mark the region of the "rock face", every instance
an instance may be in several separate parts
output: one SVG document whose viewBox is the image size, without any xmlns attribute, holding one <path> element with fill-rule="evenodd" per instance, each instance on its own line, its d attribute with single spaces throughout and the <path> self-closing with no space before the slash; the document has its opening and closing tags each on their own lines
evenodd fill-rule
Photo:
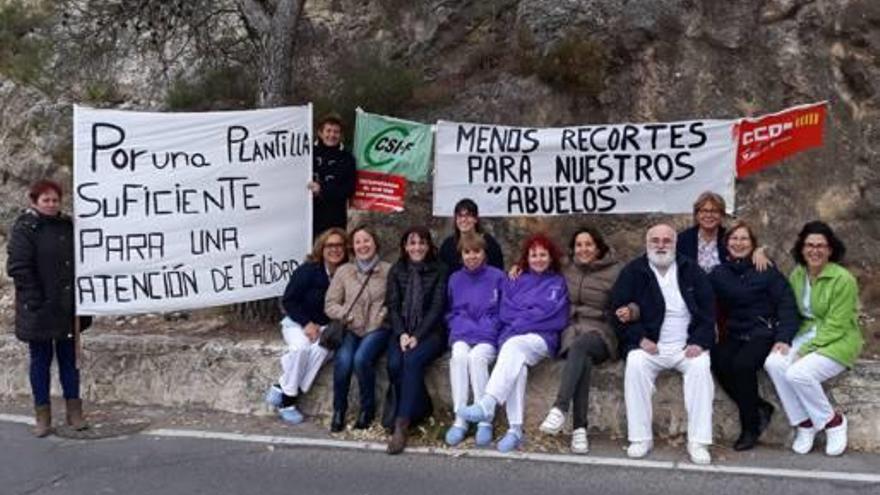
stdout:
<svg viewBox="0 0 880 495">
<path fill-rule="evenodd" d="M 85 339 L 82 392 L 85 399 L 96 402 L 123 402 L 131 404 L 202 408 L 245 414 L 271 414 L 261 400 L 266 387 L 275 381 L 280 370 L 279 357 L 284 351 L 283 344 L 254 340 L 234 341 L 223 338 L 212 339 L 150 335 L 135 336 L 109 333 L 89 334 Z M 880 423 L 876 419 L 880 413 L 880 361 L 861 360 L 853 369 L 826 384 L 833 402 L 848 415 L 850 444 L 854 449 L 880 452 Z M 625 408 L 623 400 L 623 364 L 617 362 L 597 367 L 593 373 L 589 415 L 590 430 L 622 440 L 626 438 Z M 654 400 L 654 434 L 659 439 L 678 439 L 686 434 L 687 419 L 683 403 L 681 376 L 668 371 L 658 378 Z M 530 370 L 526 398 L 526 427 L 528 435 L 539 435 L 537 428 L 555 398 L 563 362 L 546 360 Z M 27 349 L 8 335 L 0 335 L 0 396 L 22 396 L 30 393 L 27 377 Z M 427 379 L 437 418 L 451 423 L 451 404 L 447 354 L 430 367 Z M 306 415 L 327 417 L 332 411 L 332 362 L 322 368 L 310 392 L 301 398 L 299 404 Z M 715 444 L 730 444 L 739 435 L 739 422 L 734 404 L 716 387 L 713 421 Z M 790 431 L 769 379 L 761 373 L 761 394 L 778 408 L 770 427 L 761 440 L 767 444 L 784 445 L 789 441 Z M 381 402 L 387 382 L 383 359 L 379 366 L 377 390 Z M 356 379 L 352 379 L 349 414 L 352 418 L 358 411 Z M 496 422 L 503 423 L 503 413 Z"/>
</svg>

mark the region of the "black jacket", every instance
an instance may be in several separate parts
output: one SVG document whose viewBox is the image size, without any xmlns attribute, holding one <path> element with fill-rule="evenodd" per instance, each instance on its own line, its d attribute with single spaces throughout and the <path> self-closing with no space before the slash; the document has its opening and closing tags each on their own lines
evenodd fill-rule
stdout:
<svg viewBox="0 0 880 495">
<path fill-rule="evenodd" d="M 642 338 L 647 338 L 654 342 L 658 341 L 661 327 L 665 317 L 665 302 L 655 275 L 651 269 L 646 254 L 628 263 L 621 272 L 612 290 L 612 308 L 617 308 L 633 302 L 639 306 L 640 314 L 638 321 L 624 324 L 613 318 L 622 348 L 621 356 L 626 356 L 630 350 L 638 348 Z M 683 299 L 691 315 L 687 343 L 699 345 L 705 350 L 709 350 L 715 343 L 715 319 L 713 291 L 707 276 L 693 259 L 677 255 L 676 261 L 679 288 Z"/>
<path fill-rule="evenodd" d="M 446 300 L 447 268 L 441 261 L 425 262 L 420 272 L 423 294 L 423 317 L 418 327 L 410 333 L 422 342 L 431 332 L 445 332 L 443 317 Z M 393 334 L 396 339 L 406 331 L 404 320 L 404 301 L 409 281 L 408 262 L 399 259 L 391 268 L 388 275 L 386 295 L 386 305 Z"/>
<path fill-rule="evenodd" d="M 458 239 L 456 235 L 451 235 L 444 240 L 439 250 L 439 257 L 447 266 L 449 275 L 461 269 L 463 265 L 461 256 L 457 245 Z M 488 265 L 493 266 L 503 271 L 505 270 L 502 250 L 494 237 L 487 233 L 482 233 L 486 242 L 486 261 Z"/>
<path fill-rule="evenodd" d="M 294 271 L 289 280 L 282 298 L 282 305 L 286 314 L 290 319 L 303 326 L 310 322 L 320 325 L 325 325 L 330 321 L 324 311 L 325 297 L 330 281 L 327 271 L 322 263 L 306 262 L 300 266 Z"/>
<path fill-rule="evenodd" d="M 698 246 L 699 226 L 694 226 L 678 233 L 677 237 L 676 246 L 677 254 L 685 256 L 694 261 L 698 260 Z M 717 249 L 720 263 L 722 263 L 728 259 L 729 255 L 725 242 L 723 240 L 726 230 L 724 227 L 719 227 L 717 237 Z"/>
<path fill-rule="evenodd" d="M 72 335 L 75 311 L 74 294 L 74 262 L 73 223 L 67 215 L 45 216 L 32 209 L 28 209 L 15 220 L 7 247 L 7 272 L 14 281 L 16 305 L 15 325 L 16 337 L 24 341 L 41 341 L 66 338 Z"/>
<path fill-rule="evenodd" d="M 313 163 L 314 180 L 320 184 L 320 192 L 313 200 L 313 232 L 315 237 L 328 228 L 335 227 L 346 228 L 348 200 L 353 196 L 355 188 L 356 167 L 353 155 L 340 147 L 326 147 L 319 141 L 314 148 Z"/>
<path fill-rule="evenodd" d="M 787 280 L 776 268 L 771 266 L 763 272 L 757 271 L 749 259 L 739 261 L 729 261 L 715 267 L 709 276 L 719 307 L 726 317 L 725 324 L 728 337 L 747 340 L 753 337 L 770 337 L 776 342 L 784 342 L 790 344 L 799 327 L 798 312 L 793 292 Z"/>
</svg>

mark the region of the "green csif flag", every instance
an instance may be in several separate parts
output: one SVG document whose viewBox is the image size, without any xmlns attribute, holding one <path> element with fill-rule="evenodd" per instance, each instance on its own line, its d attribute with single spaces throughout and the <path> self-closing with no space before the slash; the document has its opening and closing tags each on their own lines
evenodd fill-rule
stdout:
<svg viewBox="0 0 880 495">
<path fill-rule="evenodd" d="M 354 149 L 358 170 L 402 176 L 412 182 L 426 182 L 430 164 L 433 139 L 432 129 L 430 125 L 369 113 L 357 108 Z"/>
</svg>

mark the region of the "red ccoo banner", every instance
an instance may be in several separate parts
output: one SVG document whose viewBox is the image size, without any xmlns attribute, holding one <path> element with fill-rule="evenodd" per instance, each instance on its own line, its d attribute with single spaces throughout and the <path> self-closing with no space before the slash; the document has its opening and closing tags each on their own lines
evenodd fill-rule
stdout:
<svg viewBox="0 0 880 495">
<path fill-rule="evenodd" d="M 406 186 L 406 178 L 402 176 L 358 169 L 355 192 L 352 201 L 352 207 L 361 210 L 384 212 L 399 212 L 404 210 L 404 202 Z"/>
<path fill-rule="evenodd" d="M 744 177 L 761 170 L 795 153 L 809 149 L 822 146 L 826 111 L 826 102 L 790 108 L 781 112 L 756 118 L 744 118 L 736 126 L 734 132 L 738 141 L 736 168 L 738 177 Z"/>
</svg>

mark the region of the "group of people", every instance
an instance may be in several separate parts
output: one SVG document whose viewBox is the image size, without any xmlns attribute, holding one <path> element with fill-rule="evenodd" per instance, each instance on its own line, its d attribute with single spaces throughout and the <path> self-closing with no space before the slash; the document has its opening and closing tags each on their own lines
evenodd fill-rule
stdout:
<svg viewBox="0 0 880 495">
<path fill-rule="evenodd" d="M 296 403 L 310 388 L 323 363 L 334 357 L 332 432 L 346 428 L 351 376 L 357 376 L 360 406 L 354 428 L 369 428 L 376 418 L 376 362 L 385 353 L 390 381 L 382 424 L 391 431 L 388 453 L 403 452 L 409 429 L 434 412 L 425 381 L 426 369 L 450 348 L 449 372 L 455 418 L 444 439 L 451 446 L 461 443 L 473 429 L 476 446 L 492 444 L 494 416 L 499 405 L 505 405 L 508 427 L 496 446 L 502 453 L 523 445 L 524 402 L 529 368 L 547 358 L 564 358 L 556 399 L 539 428 L 551 436 L 562 432 L 570 412 L 572 452 L 588 453 L 587 416 L 593 367 L 607 361 L 626 359 L 624 385 L 630 457 L 645 457 L 653 447 L 651 398 L 659 371 L 672 368 L 683 374 L 689 456 L 694 463 L 710 463 L 714 377 L 739 408 L 741 434 L 733 446 L 738 450 L 752 449 L 771 419 L 775 408 L 759 395 L 757 374 L 762 367 L 770 376 L 795 437 L 791 448 L 800 455 L 810 452 L 818 433 L 825 432 L 827 455 L 841 455 L 847 446 L 847 418 L 832 406 L 821 384 L 852 366 L 864 344 L 857 319 L 858 289 L 855 277 L 840 264 L 846 247 L 827 224 L 816 220 L 803 226 L 791 251 L 797 266 L 787 279 L 771 264 L 752 227 L 741 220 L 724 229 L 725 202 L 716 193 L 703 193 L 694 204 L 694 227 L 677 234 L 671 226 L 658 223 L 647 230 L 645 254 L 624 265 L 596 228 L 581 227 L 569 238 L 566 257 L 551 238 L 539 233 L 526 239 L 516 260 L 506 271 L 500 244 L 481 228 L 477 203 L 464 198 L 454 208 L 455 231 L 437 247 L 428 228 L 413 226 L 400 235 L 398 260 L 393 264 L 379 258 L 381 240 L 367 224 L 345 231 L 345 202 L 354 188 L 354 161 L 341 147 L 341 120 L 331 117 L 319 123 L 314 182 L 309 183 L 316 209 L 314 249 L 291 276 L 281 301 L 285 315 L 280 328 L 288 349 L 281 358 L 281 375 L 265 396 L 284 421 L 296 424 L 305 420 Z M 60 212 L 61 186 L 45 179 L 29 188 L 30 207 L 17 219 L 9 235 L 7 268 L 16 288 L 16 337 L 28 343 L 37 437 L 50 434 L 49 369 L 54 358 L 58 361 L 69 426 L 84 429 L 76 355 L 76 336 L 90 321 L 74 317 L 72 220 Z M 335 350 L 322 345 L 322 335 L 333 322 L 345 330 Z"/>
<path fill-rule="evenodd" d="M 478 447 L 492 444 L 495 410 L 503 404 L 509 426 L 495 444 L 504 453 L 522 446 L 526 383 L 530 367 L 547 358 L 564 358 L 556 399 L 539 428 L 545 434 L 559 434 L 571 419 L 571 451 L 588 452 L 587 421 L 592 367 L 607 361 L 626 359 L 624 385 L 630 457 L 645 457 L 653 447 L 651 398 L 658 373 L 671 368 L 683 373 L 689 456 L 694 463 L 709 464 L 715 378 L 738 407 L 742 432 L 733 446 L 738 450 L 751 449 L 770 421 L 775 408 L 758 394 L 758 371 L 765 367 L 777 390 L 790 424 L 795 428 L 794 452 L 808 453 L 818 432 L 826 432 L 826 454 L 839 455 L 846 449 L 846 418 L 831 406 L 821 383 L 852 366 L 863 344 L 857 317 L 858 294 L 855 278 L 839 264 L 846 249 L 828 225 L 817 221 L 805 224 L 791 252 L 798 265 L 787 280 L 768 259 L 751 226 L 739 220 L 726 230 L 722 225 L 726 205 L 720 196 L 706 192 L 694 204 L 695 227 L 678 234 L 666 223 L 647 230 L 645 254 L 624 265 L 597 229 L 588 226 L 574 231 L 565 257 L 554 241 L 541 233 L 527 237 L 515 262 L 506 271 L 499 243 L 481 228 L 476 203 L 466 198 L 455 206 L 455 231 L 437 249 L 428 228 L 410 227 L 399 238 L 399 259 L 392 265 L 378 259 L 379 240 L 368 226 L 358 226 L 349 235 L 337 228 L 320 234 L 308 262 L 295 271 L 283 299 L 287 315 L 282 326 L 289 348 L 282 358 L 282 376 L 266 395 L 285 420 L 296 424 L 304 419 L 295 404 L 330 353 L 320 345 L 321 328 L 330 320 L 344 319 L 347 332 L 335 356 L 332 432 L 344 430 L 352 370 L 357 377 L 361 405 L 354 428 L 369 428 L 376 416 L 375 368 L 380 355 L 387 353 L 389 388 L 384 425 L 391 431 L 387 452 L 398 453 L 406 447 L 408 429 L 430 415 L 433 409 L 425 383 L 426 368 L 449 349 L 449 374 L 455 420 L 444 436 L 448 446 L 458 445 L 473 431 Z"/>
</svg>

